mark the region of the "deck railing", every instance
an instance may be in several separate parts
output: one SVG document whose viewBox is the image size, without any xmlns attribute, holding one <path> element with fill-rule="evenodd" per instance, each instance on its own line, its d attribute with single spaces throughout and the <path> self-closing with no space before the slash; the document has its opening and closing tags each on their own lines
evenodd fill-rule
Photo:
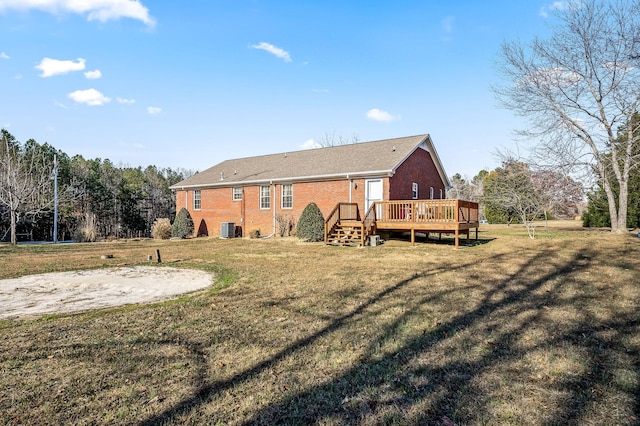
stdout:
<svg viewBox="0 0 640 426">
<path fill-rule="evenodd" d="M 449 224 L 456 223 L 461 224 L 465 223 L 477 226 L 478 218 L 478 203 L 455 199 L 442 199 L 438 200 L 408 200 L 378 201 L 374 202 L 364 215 L 364 219 L 361 218 L 357 203 L 338 203 L 325 219 L 325 244 L 329 235 L 335 231 L 342 221 L 361 221 L 363 230 L 363 245 L 367 236 L 375 233 L 378 226 L 384 223 L 386 228 L 390 229 L 389 224 L 394 223 L 390 228 L 394 229 L 397 223 L 397 229 L 404 229 L 408 224 L 431 224 L 436 223 Z M 416 229 L 413 225 L 405 229 Z"/>
<path fill-rule="evenodd" d="M 454 199 L 442 199 L 440 200 L 407 200 L 381 201 L 375 202 L 377 214 L 376 220 L 382 222 L 395 222 L 404 223 L 408 222 L 425 223 L 468 223 L 478 221 L 478 203 Z"/>
</svg>

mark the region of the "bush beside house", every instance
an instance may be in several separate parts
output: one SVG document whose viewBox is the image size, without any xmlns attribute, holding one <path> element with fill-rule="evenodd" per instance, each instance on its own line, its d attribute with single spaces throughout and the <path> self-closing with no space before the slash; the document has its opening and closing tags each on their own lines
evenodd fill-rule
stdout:
<svg viewBox="0 0 640 426">
<path fill-rule="evenodd" d="M 186 238 L 193 235 L 194 231 L 194 224 L 190 214 L 186 208 L 182 208 L 178 213 L 176 217 L 172 226 L 172 237 L 179 238 Z"/>
<path fill-rule="evenodd" d="M 296 235 L 297 237 L 306 241 L 322 241 L 324 238 L 324 218 L 321 211 L 317 205 L 312 202 L 307 205 L 300 216 L 296 230 Z"/>
</svg>

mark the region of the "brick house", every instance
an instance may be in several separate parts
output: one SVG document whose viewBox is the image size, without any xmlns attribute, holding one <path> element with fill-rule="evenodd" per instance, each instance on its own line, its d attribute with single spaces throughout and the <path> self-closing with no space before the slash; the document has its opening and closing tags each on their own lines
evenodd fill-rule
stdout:
<svg viewBox="0 0 640 426">
<path fill-rule="evenodd" d="M 172 186 L 176 194 L 177 211 L 186 206 L 191 215 L 198 235 L 220 236 L 222 228 L 228 229 L 230 223 L 235 224 L 236 236 L 245 235 L 254 230 L 259 230 L 262 235 L 277 234 L 277 218 L 287 218 L 296 223 L 304 208 L 311 202 L 315 202 L 325 216 L 340 202 L 357 203 L 360 210 L 365 212 L 373 201 L 378 201 L 444 198 L 449 182 L 429 134 L 323 148 L 227 160 Z"/>
</svg>

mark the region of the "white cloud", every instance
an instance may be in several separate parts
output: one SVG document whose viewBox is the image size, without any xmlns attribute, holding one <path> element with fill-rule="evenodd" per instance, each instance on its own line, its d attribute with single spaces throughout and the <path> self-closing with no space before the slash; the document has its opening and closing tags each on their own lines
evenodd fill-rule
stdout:
<svg viewBox="0 0 640 426">
<path fill-rule="evenodd" d="M 264 50 L 287 62 L 291 62 L 292 60 L 289 53 L 282 49 L 266 42 L 262 42 L 256 45 L 252 45 L 251 47 L 257 49 Z"/>
<path fill-rule="evenodd" d="M 82 71 L 85 67 L 85 59 L 79 57 L 75 62 L 71 60 L 58 60 L 46 57 L 34 68 L 43 72 L 39 76 L 45 78 L 60 74 L 64 74 L 75 71 Z"/>
<path fill-rule="evenodd" d="M 306 141 L 301 145 L 301 148 L 306 149 L 310 149 L 321 148 L 322 146 L 321 144 L 312 139 L 310 139 Z"/>
<path fill-rule="evenodd" d="M 98 106 L 102 105 L 111 101 L 111 99 L 107 97 L 100 92 L 95 89 L 91 88 L 86 90 L 77 90 L 73 92 L 68 94 L 68 97 L 78 103 L 83 103 L 90 106 Z"/>
<path fill-rule="evenodd" d="M 371 120 L 383 122 L 389 122 L 397 120 L 401 117 L 395 116 L 385 111 L 381 110 L 377 108 L 372 108 L 366 113 L 366 117 Z"/>
<path fill-rule="evenodd" d="M 100 79 L 102 76 L 102 74 L 100 70 L 96 69 L 97 70 L 89 71 L 85 72 L 84 74 L 87 79 Z"/>
<path fill-rule="evenodd" d="M 156 115 L 162 112 L 162 109 L 159 107 L 158 107 L 151 106 L 147 107 L 147 112 L 152 115 Z"/>
<path fill-rule="evenodd" d="M 559 87 L 564 88 L 572 86 L 582 81 L 583 79 L 580 75 L 572 71 L 570 71 L 557 67 L 555 68 L 543 68 L 527 75 L 525 80 L 526 84 L 530 84 L 547 89 Z"/>
<path fill-rule="evenodd" d="M 55 100 L 53 102 L 55 106 L 56 106 L 63 109 L 68 109 L 68 107 L 60 102 L 59 102 Z"/>
<path fill-rule="evenodd" d="M 155 21 L 149 14 L 149 10 L 138 0 L 0 0 L 0 11 L 5 9 L 26 10 L 34 9 L 43 11 L 54 14 L 71 13 L 86 15 L 88 20 L 92 21 L 96 20 L 102 22 L 123 18 L 128 18 L 140 20 L 148 26 L 155 26 Z"/>
<path fill-rule="evenodd" d="M 117 98 L 117 102 L 121 104 L 131 104 L 135 103 L 135 100 L 133 99 L 129 99 L 118 97 Z"/>
<path fill-rule="evenodd" d="M 10 56 L 5 52 L 0 52 L 0 58 L 2 59 L 6 59 L 6 60 L 10 59 Z"/>
<path fill-rule="evenodd" d="M 566 10 L 569 6 L 568 2 L 564 1 L 555 1 L 550 5 L 541 7 L 539 14 L 543 17 L 546 18 L 548 17 L 548 10 Z"/>
</svg>

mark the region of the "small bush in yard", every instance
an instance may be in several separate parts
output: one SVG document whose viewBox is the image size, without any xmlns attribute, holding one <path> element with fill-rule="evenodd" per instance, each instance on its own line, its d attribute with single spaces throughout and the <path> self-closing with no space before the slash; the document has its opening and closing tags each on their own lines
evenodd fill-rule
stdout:
<svg viewBox="0 0 640 426">
<path fill-rule="evenodd" d="M 294 230 L 295 224 L 293 218 L 288 215 L 284 215 L 277 213 L 275 217 L 278 229 L 278 236 L 283 237 L 291 235 L 293 228 Z"/>
<path fill-rule="evenodd" d="M 261 235 L 260 230 L 258 229 L 254 229 L 249 232 L 249 234 L 250 238 L 255 239 L 255 238 L 259 238 Z"/>
<path fill-rule="evenodd" d="M 321 211 L 316 204 L 312 202 L 307 205 L 300 216 L 296 230 L 296 235 L 297 237 L 306 241 L 320 241 L 324 239 L 324 218 Z"/>
<path fill-rule="evenodd" d="M 172 234 L 172 226 L 168 218 L 157 218 L 154 222 L 152 226 L 151 232 L 153 239 L 167 239 L 171 238 Z"/>
<path fill-rule="evenodd" d="M 74 240 L 78 242 L 94 242 L 97 240 L 98 232 L 95 215 L 90 213 L 86 213 L 84 218 L 82 218 L 77 228 L 74 233 Z"/>
<path fill-rule="evenodd" d="M 189 213 L 186 208 L 182 208 L 177 214 L 172 227 L 172 237 L 183 238 L 193 235 L 194 231 L 194 224 L 192 219 Z"/>
</svg>

